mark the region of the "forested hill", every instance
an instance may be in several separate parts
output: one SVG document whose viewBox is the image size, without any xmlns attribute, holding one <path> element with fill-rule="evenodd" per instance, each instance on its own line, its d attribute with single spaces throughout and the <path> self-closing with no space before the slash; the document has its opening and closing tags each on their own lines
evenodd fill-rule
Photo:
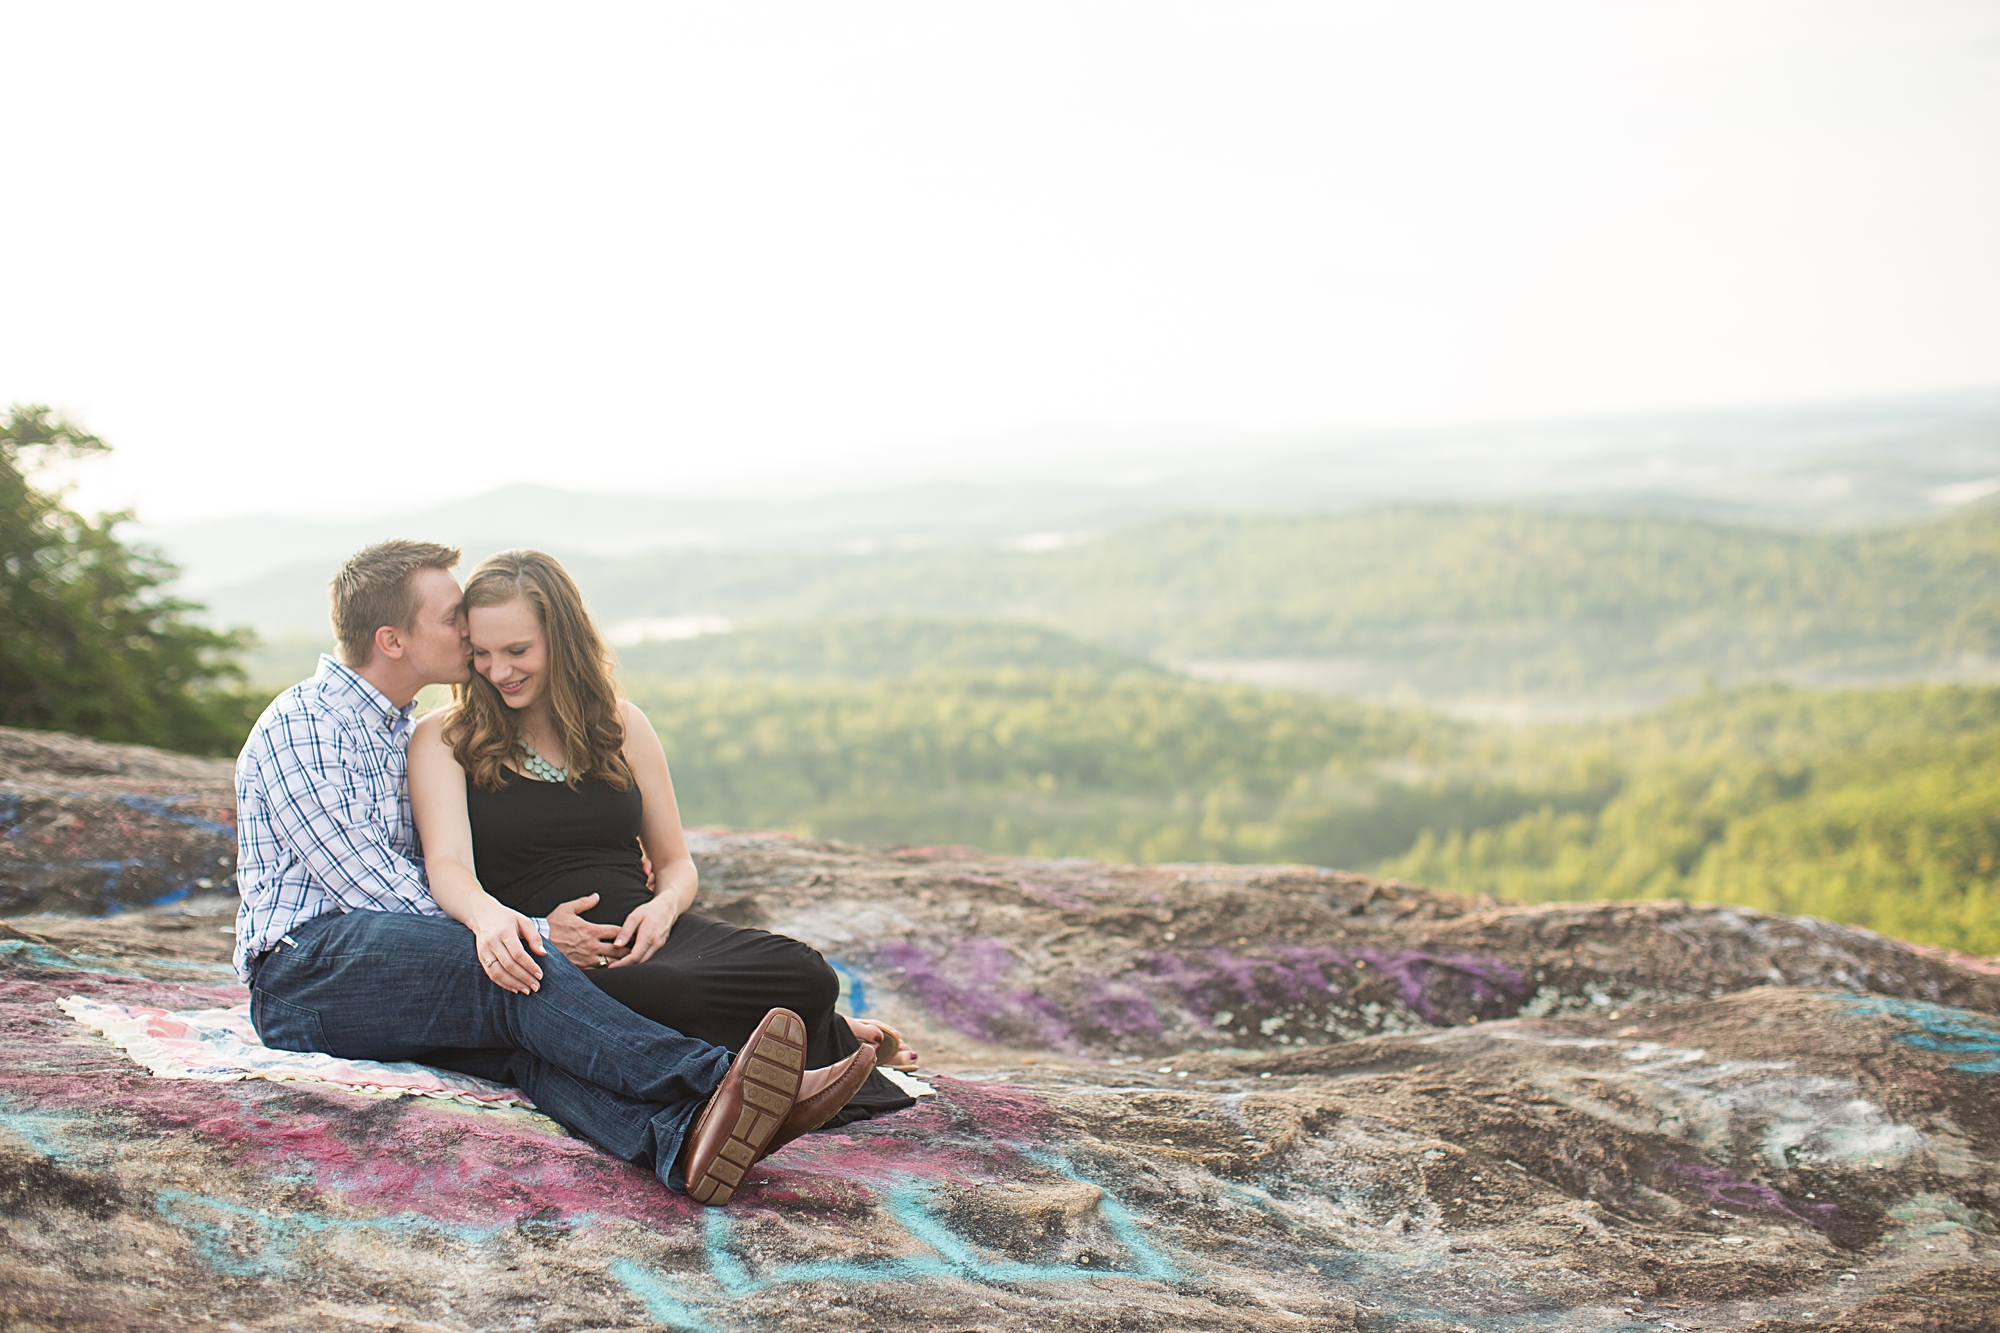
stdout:
<svg viewBox="0 0 2000 1333">
<path fill-rule="evenodd" d="M 1992 676 L 2000 653 L 2000 504 L 1988 502 L 1926 524 L 1846 533 L 1806 532 L 1639 513 L 1603 515 L 1491 507 L 1397 507 L 1318 516 L 1189 516 L 1111 532 L 1048 550 L 1022 551 L 983 545 L 866 551 L 722 550 L 662 552 L 617 559 L 565 556 L 604 623 L 613 627 L 657 619 L 721 617 L 740 630 L 886 619 L 1009 622 L 1061 632 L 1116 654 L 1264 683 L 1431 704 L 1485 697 L 1648 705 L 1706 686 L 1778 678 L 1813 686 Z M 276 646 L 297 633 L 304 648 L 259 680 L 307 668 L 324 639 L 324 569 L 312 567 L 211 594 L 215 621 L 257 625 Z M 822 660 L 829 646 L 739 641 L 693 649 L 643 649 L 664 669 L 786 670 L 795 651 Z M 918 657 L 975 658 L 941 642 L 911 645 Z M 1002 650 L 1057 667 L 1038 646 Z"/>
<path fill-rule="evenodd" d="M 1140 653 L 1171 656 L 1323 654 L 1422 626 L 1572 622 L 1610 624 L 1721 617 L 1836 643 L 1875 636 L 1917 637 L 1938 651 L 1991 650 L 2000 638 L 2000 507 L 1985 505 L 1937 523 L 1843 535 L 1802 533 L 1648 515 L 1579 515 L 1490 508 L 1412 507 L 1312 517 L 1216 516 L 1170 520 L 1050 551 L 1025 553 L 978 548 L 911 550 L 835 556 L 748 552 L 678 552 L 584 566 L 590 593 L 606 617 L 719 615 L 741 620 L 804 620 L 869 615 L 962 616 L 1037 622 Z"/>
<path fill-rule="evenodd" d="M 684 817 L 696 824 L 783 829 L 862 842 L 961 843 L 1041 855 L 1165 861 L 1301 862 L 1380 871 L 1440 887 L 1522 901 L 1681 896 L 1832 917 L 1907 938 L 1992 954 L 2000 945 L 2000 689 L 1951 686 L 1818 693 L 1767 685 L 1694 697 L 1637 717 L 1524 727 L 1459 722 L 1424 713 L 1157 674 L 1011 670 L 879 680 L 627 680 L 667 746 Z"/>
<path fill-rule="evenodd" d="M 1042 624 L 1121 651 L 1172 662 L 1224 659 L 1359 659 L 1403 676 L 1420 697 L 1439 697 L 1480 685 L 1494 692 L 1548 693 L 1587 688 L 1664 696 L 1715 679 L 1857 680 L 1937 672 L 1965 656 L 2000 656 L 2000 506 L 1984 505 L 1929 524 L 1854 533 L 1805 533 L 1649 515 L 1578 515 L 1495 508 L 1397 507 L 1341 516 L 1183 517 L 1036 554 L 974 547 L 812 557 L 789 553 L 674 553 L 578 565 L 584 585 L 606 618 L 718 615 L 739 623 L 877 616 L 979 617 Z"/>
<path fill-rule="evenodd" d="M 1006 669 L 1067 671 L 1086 670 L 1105 675 L 1158 671 L 1150 662 L 1035 625 L 960 620 L 875 618 L 758 626 L 692 638 L 637 643 L 618 650 L 620 673 L 627 678 L 746 675 L 828 679 L 870 680 L 940 673 Z"/>
</svg>

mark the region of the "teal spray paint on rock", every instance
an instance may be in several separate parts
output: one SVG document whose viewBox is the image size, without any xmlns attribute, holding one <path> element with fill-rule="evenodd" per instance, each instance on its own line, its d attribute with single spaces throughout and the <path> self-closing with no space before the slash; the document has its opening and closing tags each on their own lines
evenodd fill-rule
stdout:
<svg viewBox="0 0 2000 1333">
<path fill-rule="evenodd" d="M 1921 1031 L 1897 1036 L 1898 1042 L 1921 1049 L 1978 1057 L 1967 1060 L 1953 1060 L 1953 1067 L 1966 1072 L 1984 1074 L 2000 1073 L 2000 1022 L 1990 1016 L 1924 1002 L 1890 998 L 1854 996 L 1849 1000 L 1852 1011 L 1858 1014 L 1880 1014 L 1907 1020 Z"/>
</svg>

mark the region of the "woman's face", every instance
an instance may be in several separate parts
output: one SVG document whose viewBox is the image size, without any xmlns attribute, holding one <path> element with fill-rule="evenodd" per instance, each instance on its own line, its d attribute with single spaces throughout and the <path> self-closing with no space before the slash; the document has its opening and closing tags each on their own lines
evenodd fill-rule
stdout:
<svg viewBox="0 0 2000 1333">
<path fill-rule="evenodd" d="M 473 668 L 490 681 L 510 708 L 521 709 L 531 706 L 543 691 L 547 659 L 546 635 L 532 606 L 525 598 L 516 598 L 500 605 L 474 608 L 467 613 Z"/>
</svg>

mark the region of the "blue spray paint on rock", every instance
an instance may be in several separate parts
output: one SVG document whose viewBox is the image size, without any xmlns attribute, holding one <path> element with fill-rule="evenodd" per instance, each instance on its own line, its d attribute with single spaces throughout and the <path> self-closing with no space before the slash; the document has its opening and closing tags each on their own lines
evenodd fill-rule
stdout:
<svg viewBox="0 0 2000 1333">
<path fill-rule="evenodd" d="M 1857 996 L 1848 997 L 1849 1010 L 1857 1014 L 1875 1014 L 1900 1018 L 1920 1028 L 1921 1032 L 1898 1035 L 1895 1040 L 1915 1048 L 1978 1057 L 1953 1061 L 1953 1067 L 1966 1072 L 1984 1074 L 2000 1073 L 2000 1023 L 1983 1014 L 1904 998 Z"/>
</svg>

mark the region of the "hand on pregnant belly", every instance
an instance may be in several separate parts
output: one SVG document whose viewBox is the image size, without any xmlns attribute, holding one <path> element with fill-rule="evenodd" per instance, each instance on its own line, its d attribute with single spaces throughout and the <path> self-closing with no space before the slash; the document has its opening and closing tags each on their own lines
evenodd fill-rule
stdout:
<svg viewBox="0 0 2000 1333">
<path fill-rule="evenodd" d="M 603 966 L 609 961 L 622 958 L 628 951 L 616 942 L 622 928 L 616 925 L 603 925 L 584 919 L 580 914 L 596 905 L 601 895 L 591 894 L 562 904 L 549 913 L 550 942 L 577 966 L 587 968 Z"/>
<path fill-rule="evenodd" d="M 614 967 L 640 963 L 651 957 L 665 942 L 678 915 L 678 909 L 664 896 L 660 896 L 633 910 L 619 929 L 616 937 L 619 944 L 629 946 L 630 952 L 610 965 Z"/>
</svg>

